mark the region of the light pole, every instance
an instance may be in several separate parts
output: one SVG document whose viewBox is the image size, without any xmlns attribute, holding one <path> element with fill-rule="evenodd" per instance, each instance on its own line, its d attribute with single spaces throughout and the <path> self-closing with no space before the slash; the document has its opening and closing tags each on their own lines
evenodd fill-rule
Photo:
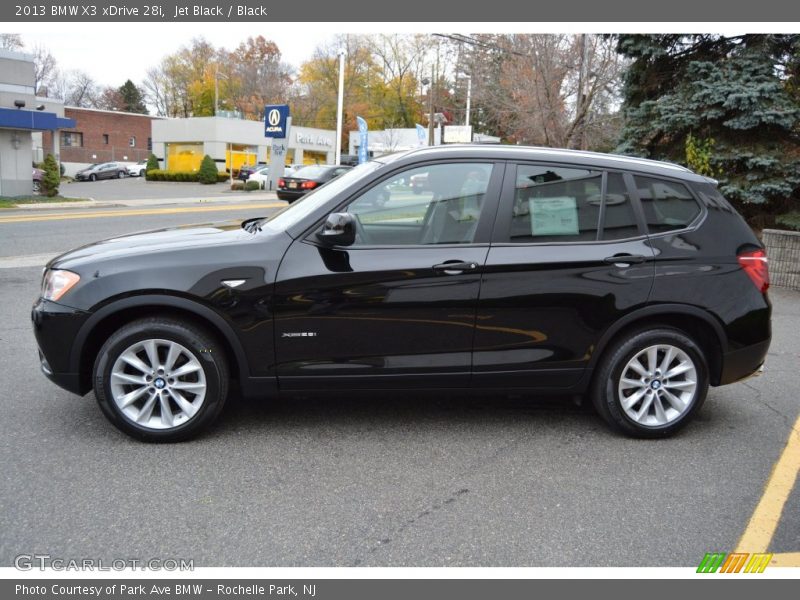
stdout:
<svg viewBox="0 0 800 600">
<path fill-rule="evenodd" d="M 214 82 L 215 86 L 214 91 L 214 116 L 216 117 L 218 113 L 219 107 L 219 88 L 218 81 L 220 76 L 219 71 L 219 65 L 215 65 L 215 73 Z M 223 80 L 227 76 L 223 75 Z"/>
<path fill-rule="evenodd" d="M 465 121 L 465 125 L 468 126 L 470 125 L 470 120 L 471 98 L 471 76 L 465 75 L 460 77 L 467 80 L 467 91 L 466 102 Z"/>
<path fill-rule="evenodd" d="M 345 59 L 346 51 L 343 47 L 338 50 L 339 62 L 339 72 L 338 89 L 337 112 L 336 142 L 335 165 L 341 165 L 341 144 L 342 130 L 343 108 L 343 98 L 344 76 Z"/>
</svg>

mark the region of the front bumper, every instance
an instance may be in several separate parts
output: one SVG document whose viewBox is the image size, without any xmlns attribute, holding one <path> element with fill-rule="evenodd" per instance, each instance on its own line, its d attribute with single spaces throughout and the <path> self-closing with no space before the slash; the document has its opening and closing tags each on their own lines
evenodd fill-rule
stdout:
<svg viewBox="0 0 800 600">
<path fill-rule="evenodd" d="M 59 386 L 73 393 L 83 395 L 91 388 L 89 378 L 80 373 L 80 357 L 75 355 L 74 343 L 81 327 L 89 317 L 89 313 L 40 298 L 33 306 L 31 315 L 35 337 L 37 342 L 40 365 L 43 374 Z"/>
</svg>

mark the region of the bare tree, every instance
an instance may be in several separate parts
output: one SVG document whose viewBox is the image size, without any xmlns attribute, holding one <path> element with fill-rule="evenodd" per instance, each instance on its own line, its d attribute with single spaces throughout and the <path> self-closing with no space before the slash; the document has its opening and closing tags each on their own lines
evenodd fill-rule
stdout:
<svg viewBox="0 0 800 600">
<path fill-rule="evenodd" d="M 57 76 L 57 63 L 55 58 L 48 49 L 38 44 L 33 50 L 34 66 L 34 89 L 36 94 L 44 97 L 48 97 L 48 87 L 52 84 L 53 78 Z"/>
<path fill-rule="evenodd" d="M 97 84 L 92 77 L 85 72 L 81 71 L 73 71 L 68 75 L 67 91 L 64 100 L 67 105 L 86 108 L 95 107 L 99 93 L 99 89 Z"/>
<path fill-rule="evenodd" d="M 4 49 L 13 50 L 21 50 L 24 46 L 22 39 L 20 34 L 0 33 L 0 48 Z"/>
<path fill-rule="evenodd" d="M 557 147 L 606 148 L 617 126 L 617 111 L 623 64 L 615 50 L 613 41 L 600 36 L 586 35 L 519 34 L 475 38 L 482 47 L 466 60 L 473 79 L 473 97 L 478 107 L 491 114 L 490 118 L 502 131 L 502 135 L 516 142 Z"/>
</svg>

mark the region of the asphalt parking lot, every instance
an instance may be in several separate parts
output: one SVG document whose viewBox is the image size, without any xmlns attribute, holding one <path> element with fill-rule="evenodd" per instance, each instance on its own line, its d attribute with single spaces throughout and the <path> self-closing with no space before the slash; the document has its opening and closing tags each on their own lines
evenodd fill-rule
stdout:
<svg viewBox="0 0 800 600">
<path fill-rule="evenodd" d="M 146 445 L 127 438 L 104 420 L 91 394 L 81 399 L 54 386 L 40 374 L 28 315 L 39 288 L 41 265 L 15 261 L 18 254 L 56 252 L 108 235 L 209 218 L 204 214 L 129 215 L 32 222 L 0 222 L 0 239 L 6 240 L 0 257 L 0 392 L 4 433 L 0 446 L 4 483 L 0 490 L 0 565 L 11 566 L 17 554 L 43 553 L 66 558 L 187 558 L 199 566 L 696 566 L 707 551 L 733 552 L 744 532 L 789 437 L 797 436 L 800 293 L 773 288 L 774 336 L 764 377 L 713 390 L 695 422 L 674 439 L 655 441 L 630 440 L 610 433 L 595 415 L 564 400 L 500 395 L 467 397 L 458 394 L 354 396 L 334 390 L 323 396 L 286 396 L 259 403 L 232 399 L 219 422 L 202 438 L 178 445 Z M 776 524 L 764 550 L 781 554 L 800 553 L 800 493 L 796 484 L 781 514 L 767 514 Z M 232 209 L 214 213 L 215 220 L 265 213 L 264 209 Z M 89 187 L 138 181 L 85 183 Z"/>
<path fill-rule="evenodd" d="M 60 194 L 69 198 L 89 198 L 100 201 L 118 201 L 143 200 L 166 198 L 195 198 L 199 199 L 214 198 L 223 199 L 227 196 L 241 192 L 232 192 L 228 183 L 219 183 L 211 185 L 205 185 L 198 183 L 183 183 L 147 181 L 141 177 L 127 177 L 122 179 L 110 179 L 91 182 L 75 182 L 61 184 Z M 251 192 L 254 196 L 263 192 Z"/>
</svg>

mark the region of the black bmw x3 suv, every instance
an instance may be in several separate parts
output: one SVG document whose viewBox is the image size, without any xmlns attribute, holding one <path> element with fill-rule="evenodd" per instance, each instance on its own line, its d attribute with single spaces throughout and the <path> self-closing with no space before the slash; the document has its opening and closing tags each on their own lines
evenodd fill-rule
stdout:
<svg viewBox="0 0 800 600">
<path fill-rule="evenodd" d="M 762 245 L 712 181 L 677 165 L 620 156 L 541 148 L 452 146 L 421 149 L 382 157 L 359 166 L 270 217 L 239 222 L 180 227 L 119 237 L 80 248 L 53 259 L 45 269 L 41 294 L 32 313 L 43 373 L 62 387 L 81 396 L 93 389 L 102 411 L 120 430 L 145 441 L 175 441 L 189 438 L 208 426 L 222 410 L 232 380 L 246 397 L 269 397 L 286 390 L 488 389 L 589 397 L 603 418 L 618 431 L 636 437 L 666 437 L 688 423 L 701 407 L 708 390 L 761 371 L 771 338 L 767 259 Z"/>
</svg>

